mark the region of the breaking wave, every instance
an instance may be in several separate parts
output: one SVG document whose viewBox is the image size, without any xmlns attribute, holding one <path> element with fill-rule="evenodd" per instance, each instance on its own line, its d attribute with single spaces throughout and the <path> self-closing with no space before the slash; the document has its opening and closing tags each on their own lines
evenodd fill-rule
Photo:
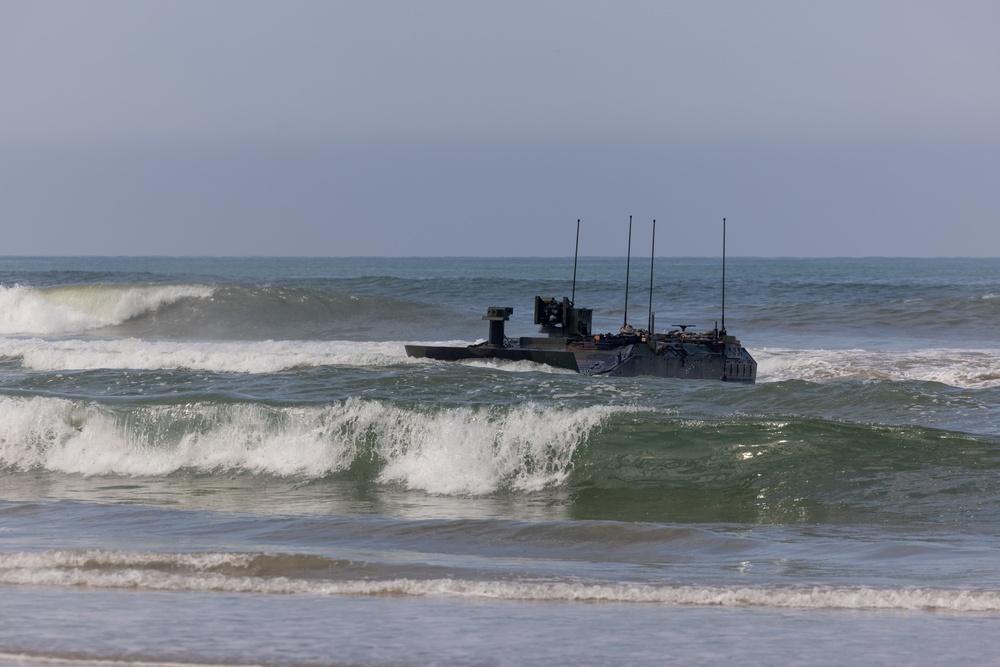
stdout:
<svg viewBox="0 0 1000 667">
<path fill-rule="evenodd" d="M 328 340 L 332 339 L 381 340 L 398 334 L 439 330 L 443 311 L 436 306 L 384 296 L 357 294 L 320 288 L 232 284 L 228 285 L 123 283 L 94 283 L 52 287 L 0 286 L 0 335 L 51 336 L 98 333 L 105 336 L 215 340 Z"/>
<path fill-rule="evenodd" d="M 0 334 L 31 334 L 54 335 L 92 330 L 121 324 L 136 317 L 154 312 L 165 306 L 187 299 L 209 299 L 214 292 L 213 288 L 199 285 L 105 284 L 89 284 L 40 288 L 20 286 L 0 286 Z"/>
<path fill-rule="evenodd" d="M 504 488 L 530 490 L 564 483 L 572 471 L 574 453 L 594 429 L 617 410 L 610 408 L 547 408 L 529 403 L 511 408 L 467 407 L 427 410 L 353 398 L 326 406 L 277 407 L 248 403 L 229 404 L 195 403 L 177 405 L 131 406 L 120 412 L 106 406 L 63 399 L 0 397 L 0 466 L 22 470 L 36 469 L 90 475 L 162 476 L 186 469 L 208 472 L 238 472 L 316 478 L 339 473 L 441 494 L 487 494 Z"/>
<path fill-rule="evenodd" d="M 551 406 L 541 401 L 502 405 L 428 406 L 354 397 L 319 405 L 270 405 L 248 402 L 197 402 L 166 404 L 127 401 L 106 404 L 60 398 L 0 396 L 0 472 L 46 471 L 57 474 L 159 478 L 181 473 L 268 476 L 290 479 L 384 485 L 445 496 L 484 496 L 509 493 L 567 494 L 580 517 L 625 520 L 788 522 L 876 519 L 892 515 L 938 521 L 960 520 L 974 506 L 983 518 L 999 500 L 992 481 L 1000 467 L 1000 445 L 995 438 L 909 425 L 852 424 L 817 418 L 780 419 L 737 415 L 711 420 L 684 418 L 670 410 L 606 405 Z"/>
</svg>

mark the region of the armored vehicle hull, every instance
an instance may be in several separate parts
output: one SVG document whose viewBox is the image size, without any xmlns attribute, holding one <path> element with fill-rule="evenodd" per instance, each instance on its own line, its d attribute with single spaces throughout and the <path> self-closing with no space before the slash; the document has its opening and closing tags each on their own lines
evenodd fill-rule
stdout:
<svg viewBox="0 0 1000 667">
<path fill-rule="evenodd" d="M 507 307 L 491 307 L 484 319 L 490 321 L 490 336 L 487 341 L 467 346 L 433 346 L 414 344 L 405 346 L 408 356 L 448 361 L 495 359 L 536 362 L 585 374 L 629 377 L 640 376 L 693 379 L 708 379 L 755 384 L 757 367 L 755 360 L 736 338 L 721 330 L 698 333 L 687 332 L 685 327 L 666 333 L 652 333 L 642 330 L 631 330 L 613 334 L 590 335 L 590 310 L 573 308 L 568 299 L 558 300 L 536 297 L 535 319 L 547 336 L 511 339 L 504 336 L 504 323 L 514 309 Z"/>
</svg>

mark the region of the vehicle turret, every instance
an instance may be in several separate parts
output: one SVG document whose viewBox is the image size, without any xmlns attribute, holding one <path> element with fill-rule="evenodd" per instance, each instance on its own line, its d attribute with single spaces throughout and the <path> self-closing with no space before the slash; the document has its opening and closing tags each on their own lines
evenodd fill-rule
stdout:
<svg viewBox="0 0 1000 667">
<path fill-rule="evenodd" d="M 592 309 L 586 308 L 574 308 L 571 300 L 565 297 L 560 299 L 535 296 L 534 323 L 540 325 L 541 331 L 552 337 L 562 337 L 569 338 L 590 336 L 592 331 Z"/>
</svg>

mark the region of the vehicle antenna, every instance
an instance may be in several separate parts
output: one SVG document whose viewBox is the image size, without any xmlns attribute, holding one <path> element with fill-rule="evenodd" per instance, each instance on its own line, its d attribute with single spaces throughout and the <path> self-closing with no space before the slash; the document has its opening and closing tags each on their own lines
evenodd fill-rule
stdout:
<svg viewBox="0 0 1000 667">
<path fill-rule="evenodd" d="M 628 305 L 629 279 L 630 263 L 630 250 L 632 226 L 632 217 L 630 214 L 629 223 L 628 243 L 627 250 L 626 281 L 623 329 L 628 325 L 627 311 Z"/>
<path fill-rule="evenodd" d="M 722 262 L 722 314 L 721 318 L 722 324 L 722 331 L 724 335 L 726 330 L 725 323 L 725 274 L 726 252 L 726 219 L 724 216 L 723 221 L 723 239 Z"/>
<path fill-rule="evenodd" d="M 654 218 L 652 225 L 651 257 L 650 268 L 649 306 L 649 317 L 647 330 L 651 335 L 653 332 L 653 313 L 652 309 L 653 295 L 653 269 L 655 253 L 655 231 L 656 221 Z"/>
<path fill-rule="evenodd" d="M 576 233 L 576 243 L 574 259 L 573 279 L 571 297 L 571 306 L 575 305 L 575 289 L 577 270 L 579 240 L 580 224 L 580 219 L 578 219 Z"/>
</svg>

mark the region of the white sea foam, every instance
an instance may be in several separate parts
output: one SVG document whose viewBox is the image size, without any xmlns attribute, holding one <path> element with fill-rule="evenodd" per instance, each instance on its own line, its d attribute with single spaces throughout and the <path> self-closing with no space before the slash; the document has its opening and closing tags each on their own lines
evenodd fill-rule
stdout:
<svg viewBox="0 0 1000 667">
<path fill-rule="evenodd" d="M 515 373 L 523 372 L 577 375 L 577 372 L 572 370 L 526 360 L 513 361 L 498 359 L 485 359 L 465 360 L 458 363 L 472 367 L 477 367 Z"/>
<path fill-rule="evenodd" d="M 423 410 L 374 401 L 351 399 L 326 406 L 277 407 L 254 404 L 201 404 L 132 407 L 122 415 L 100 405 L 45 397 L 0 397 L 0 466 L 43 469 L 76 474 L 164 475 L 185 468 L 209 471 L 228 470 L 313 478 L 349 468 L 356 459 L 376 457 L 386 462 L 379 472 L 381 481 L 440 494 L 487 494 L 504 487 L 531 490 L 562 483 L 571 472 L 574 452 L 593 429 L 618 408 L 546 409 L 531 403 L 508 407 Z"/>
<path fill-rule="evenodd" d="M 210 298 L 214 292 L 212 287 L 194 285 L 104 284 L 94 284 L 41 288 L 20 286 L 0 286 L 0 334 L 33 334 L 48 335 L 85 331 L 118 324 L 185 298 Z"/>
<path fill-rule="evenodd" d="M 253 575 L 247 566 L 252 560 L 252 554 L 216 553 L 192 554 L 146 553 L 92 550 L 0 553 L 0 584 L 151 590 L 268 594 L 402 596 L 440 596 L 506 600 L 631 603 L 707 606 L 819 609 L 975 612 L 1000 612 L 1000 591 L 897 587 L 772 585 L 768 586 L 712 586 L 572 581 L 540 581 L 394 578 L 365 580 Z"/>
<path fill-rule="evenodd" d="M 297 368 L 331 365 L 366 366 L 383 366 L 408 362 L 402 342 L 301 341 L 152 341 L 133 338 L 108 340 L 55 340 L 11 338 L 0 338 L 0 358 L 18 358 L 26 369 L 37 371 L 118 369 L 149 370 L 185 369 L 227 373 L 271 373 Z"/>
<path fill-rule="evenodd" d="M 504 483 L 521 490 L 533 490 L 562 483 L 570 473 L 574 451 L 588 434 L 615 410 L 611 408 L 564 409 L 548 408 L 529 403 L 501 410 L 456 408 L 440 413 L 413 414 L 393 408 L 397 422 L 390 445 L 383 450 L 387 463 L 381 475 L 382 480 L 400 482 L 408 487 L 446 494 L 481 494 L 493 491 Z"/>
<path fill-rule="evenodd" d="M 291 369 L 333 365 L 363 367 L 375 367 L 402 364 L 430 364 L 451 363 L 407 357 L 404 343 L 400 341 L 363 342 L 355 341 L 304 341 L 300 340 L 266 341 L 172 341 L 131 338 L 123 339 L 74 339 L 50 340 L 39 338 L 0 337 L 0 358 L 19 359 L 25 369 L 37 371 L 120 369 L 147 370 L 186 369 L 225 373 L 272 373 Z M 576 374 L 572 371 L 533 362 L 486 359 L 462 361 L 462 365 L 514 373 Z M 460 340 L 430 343 L 436 345 L 459 346 L 469 344 Z"/>
<path fill-rule="evenodd" d="M 772 382 L 799 379 L 815 382 L 829 382 L 845 380 L 933 381 L 958 387 L 989 387 L 1000 386 L 1000 349 L 931 349 L 896 351 L 850 350 L 812 350 L 761 348 L 753 351 L 758 364 L 758 382 Z"/>
<path fill-rule="evenodd" d="M 357 341 L 181 341 L 128 339 L 50 339 L 0 336 L 0 358 L 19 360 L 24 368 L 31 371 L 90 370 L 110 369 L 159 370 L 181 369 L 225 373 L 267 373 L 322 366 L 382 367 L 403 364 L 433 364 L 445 363 L 407 357 L 402 341 L 361 342 Z M 753 351 L 759 366 L 758 381 L 763 383 L 797 379 L 818 382 L 857 380 L 934 381 L 953 386 L 974 388 L 1000 386 L 1000 349 L 930 349 L 898 351 L 758 348 Z M 472 360 L 461 363 L 468 366 L 513 373 L 530 373 L 574 374 L 570 371 L 525 361 Z M 445 341 L 434 344 L 461 345 L 462 341 Z"/>
</svg>

